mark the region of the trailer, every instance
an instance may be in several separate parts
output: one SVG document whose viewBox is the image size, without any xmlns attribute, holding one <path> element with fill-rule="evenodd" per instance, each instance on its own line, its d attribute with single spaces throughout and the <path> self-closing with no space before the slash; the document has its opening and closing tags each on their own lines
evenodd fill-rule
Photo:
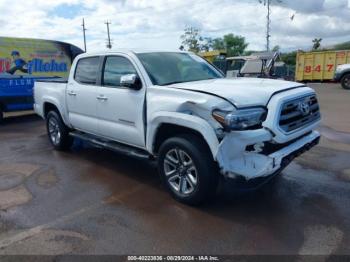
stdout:
<svg viewBox="0 0 350 262">
<path fill-rule="evenodd" d="M 58 78 L 67 78 L 73 59 L 79 54 L 84 53 L 81 49 L 73 45 L 67 43 L 55 41 L 37 39 L 19 38 L 0 37 L 0 123 L 3 118 L 3 113 L 15 111 L 30 110 L 33 108 L 33 88 L 35 81 L 39 79 Z"/>
<path fill-rule="evenodd" d="M 336 67 L 339 65 L 346 64 L 350 63 L 350 50 L 343 50 L 339 51 L 325 51 L 303 52 L 297 52 L 296 64 L 295 77 L 296 81 L 324 81 L 333 80 L 334 78 Z"/>
</svg>

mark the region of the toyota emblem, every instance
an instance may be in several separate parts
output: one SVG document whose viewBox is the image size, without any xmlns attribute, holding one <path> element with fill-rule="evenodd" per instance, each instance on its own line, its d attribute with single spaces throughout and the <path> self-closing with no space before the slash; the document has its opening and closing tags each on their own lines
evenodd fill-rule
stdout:
<svg viewBox="0 0 350 262">
<path fill-rule="evenodd" d="M 301 101 L 303 102 L 299 102 L 298 106 L 298 110 L 300 111 L 303 116 L 309 115 L 310 113 L 310 106 L 308 102 L 309 101 Z"/>
</svg>

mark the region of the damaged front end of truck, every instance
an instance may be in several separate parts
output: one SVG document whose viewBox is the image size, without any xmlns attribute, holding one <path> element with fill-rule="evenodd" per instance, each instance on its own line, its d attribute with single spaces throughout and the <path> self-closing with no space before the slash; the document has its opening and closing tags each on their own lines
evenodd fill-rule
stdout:
<svg viewBox="0 0 350 262">
<path fill-rule="evenodd" d="M 282 95 L 272 98 L 266 109 L 266 116 L 254 109 L 256 113 L 251 113 L 240 118 L 236 116 L 222 114 L 218 117 L 215 111 L 212 115 L 220 122 L 226 130 L 225 136 L 221 140 L 215 157 L 222 173 L 225 177 L 243 180 L 248 182 L 264 178 L 269 178 L 279 173 L 296 157 L 309 150 L 320 142 L 320 134 L 314 130 L 318 125 L 321 117 L 316 96 L 314 93 L 306 93 L 290 99 L 282 96 Z"/>
</svg>

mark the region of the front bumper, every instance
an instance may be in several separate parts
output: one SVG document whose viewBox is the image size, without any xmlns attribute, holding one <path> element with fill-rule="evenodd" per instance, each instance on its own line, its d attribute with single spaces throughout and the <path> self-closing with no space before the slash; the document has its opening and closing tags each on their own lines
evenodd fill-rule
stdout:
<svg viewBox="0 0 350 262">
<path fill-rule="evenodd" d="M 334 81 L 339 82 L 341 79 L 341 75 L 342 77 L 341 73 L 338 73 L 336 72 L 333 79 Z"/>
<path fill-rule="evenodd" d="M 255 152 L 246 151 L 247 146 L 256 144 L 257 143 L 272 141 L 272 135 L 268 130 L 262 129 L 261 130 L 236 132 L 232 132 L 227 135 L 220 144 L 216 158 L 222 173 L 227 177 L 232 178 L 237 178 L 242 177 L 249 180 L 261 177 L 266 177 L 278 173 L 284 168 L 296 157 L 319 143 L 320 135 L 317 131 L 313 131 L 289 144 L 279 150 L 267 155 Z"/>
</svg>

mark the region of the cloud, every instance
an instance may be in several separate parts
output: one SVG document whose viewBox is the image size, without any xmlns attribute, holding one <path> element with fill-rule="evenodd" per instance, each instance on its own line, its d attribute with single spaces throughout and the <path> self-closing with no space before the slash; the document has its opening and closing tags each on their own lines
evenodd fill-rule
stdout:
<svg viewBox="0 0 350 262">
<path fill-rule="evenodd" d="M 273 5 L 277 5 L 292 9 L 299 12 L 304 13 L 312 13 L 316 12 L 325 11 L 325 12 L 330 11 L 334 9 L 336 9 L 340 10 L 340 9 L 348 6 L 348 0 L 306 0 L 308 1 L 302 0 L 271 0 Z"/>
<path fill-rule="evenodd" d="M 264 49 L 265 45 L 266 15 L 266 8 L 256 0 L 243 0 L 239 1 L 225 0 L 152 0 L 57 0 L 53 1 L 43 0 L 32 1 L 8 0 L 0 0 L 0 9 L 2 14 L 0 19 L 2 35 L 17 37 L 32 37 L 66 41 L 82 47 L 82 18 L 85 18 L 87 29 L 88 50 L 105 49 L 106 31 L 105 20 L 111 21 L 111 32 L 114 48 L 156 48 L 177 49 L 180 45 L 179 37 L 186 26 L 194 26 L 200 29 L 203 36 L 219 37 L 228 32 L 244 36 L 250 44 L 248 48 L 256 50 Z M 325 45 L 344 41 L 350 33 L 349 14 L 346 0 L 283 0 L 281 4 L 273 0 L 271 19 L 272 23 L 271 28 L 271 45 L 279 45 L 283 48 L 288 49 L 312 46 L 311 40 L 316 37 L 322 37 Z M 289 19 L 295 13 L 294 20 Z"/>
<path fill-rule="evenodd" d="M 274 1 L 272 2 L 275 3 L 278 5 L 282 6 L 298 11 L 305 13 L 310 13 L 323 10 L 324 5 L 326 0 L 306 0 L 308 1 L 302 0 L 282 0 L 281 3 L 278 3 Z"/>
</svg>

